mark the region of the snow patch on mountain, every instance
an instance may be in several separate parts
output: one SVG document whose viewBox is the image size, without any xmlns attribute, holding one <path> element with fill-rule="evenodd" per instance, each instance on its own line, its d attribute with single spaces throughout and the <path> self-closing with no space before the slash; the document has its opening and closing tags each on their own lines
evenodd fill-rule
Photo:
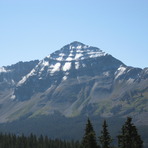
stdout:
<svg viewBox="0 0 148 148">
<path fill-rule="evenodd" d="M 13 95 L 9 98 L 12 100 L 13 100 L 17 97 L 14 95 Z"/>
<path fill-rule="evenodd" d="M 67 80 L 67 76 L 64 76 L 63 79 L 63 81 Z"/>
<path fill-rule="evenodd" d="M 97 52 L 91 51 L 93 52 L 88 52 L 88 54 L 90 58 L 94 58 L 104 56 L 107 54 L 104 52 Z"/>
<path fill-rule="evenodd" d="M 19 86 L 25 82 L 29 77 L 35 75 L 35 71 L 36 72 L 34 68 L 30 73 L 23 77 L 22 80 L 19 81 L 17 85 L 18 86 Z"/>
<path fill-rule="evenodd" d="M 3 73 L 10 72 L 10 70 L 6 70 L 4 67 L 0 67 L 0 73 Z"/>
<path fill-rule="evenodd" d="M 51 71 L 49 72 L 54 73 L 58 71 L 60 71 L 60 69 L 61 63 L 55 63 L 57 64 L 53 65 L 50 66 L 51 70 Z"/>
<path fill-rule="evenodd" d="M 63 67 L 63 71 L 67 71 L 70 70 L 71 66 L 71 62 L 66 62 Z"/>
<path fill-rule="evenodd" d="M 62 57 L 66 55 L 64 53 L 60 53 L 59 56 L 63 56 Z"/>
<path fill-rule="evenodd" d="M 48 61 L 44 61 L 43 59 L 42 65 L 45 66 L 49 66 L 49 62 Z"/>
<path fill-rule="evenodd" d="M 124 74 L 124 73 L 126 69 L 126 67 L 124 67 L 121 65 L 117 70 L 115 73 L 115 79 L 116 79 L 123 74 Z"/>
<path fill-rule="evenodd" d="M 82 53 L 77 53 L 75 57 L 75 60 L 79 60 L 83 55 Z"/>
<path fill-rule="evenodd" d="M 80 65 L 79 62 L 75 62 L 75 69 L 79 69 Z"/>
<path fill-rule="evenodd" d="M 80 45 L 75 48 L 80 49 L 83 47 Z"/>
<path fill-rule="evenodd" d="M 58 61 L 71 61 L 78 60 L 82 60 L 86 59 L 99 57 L 107 55 L 105 52 L 103 52 L 98 49 L 98 51 L 92 51 L 91 49 L 89 50 L 79 52 L 81 51 L 72 51 L 68 53 L 67 53 L 66 57 L 64 54 L 60 55 L 62 54 L 57 54 L 54 58 L 54 56 L 49 57 L 52 59 Z"/>
<path fill-rule="evenodd" d="M 72 61 L 73 59 L 73 58 L 69 56 L 66 60 L 67 61 Z"/>
<path fill-rule="evenodd" d="M 145 74 L 148 74 L 148 68 L 145 68 L 144 70 Z"/>
<path fill-rule="evenodd" d="M 62 61 L 63 59 L 62 55 L 61 57 L 56 58 L 57 61 Z"/>
<path fill-rule="evenodd" d="M 66 72 L 65 74 L 66 76 L 69 75 L 69 72 Z"/>
</svg>

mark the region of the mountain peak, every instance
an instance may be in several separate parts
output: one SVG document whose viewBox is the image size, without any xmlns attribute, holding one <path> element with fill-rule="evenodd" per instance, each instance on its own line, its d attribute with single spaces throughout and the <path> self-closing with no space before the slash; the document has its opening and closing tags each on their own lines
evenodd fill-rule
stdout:
<svg viewBox="0 0 148 148">
<path fill-rule="evenodd" d="M 48 56 L 46 57 L 56 61 L 69 61 L 67 62 L 76 61 L 83 60 L 91 58 L 95 58 L 103 56 L 105 56 L 108 54 L 104 52 L 103 51 L 96 47 L 89 46 L 77 41 L 75 41 L 71 43 L 66 45 L 62 48 L 61 49 L 56 51 Z"/>
<path fill-rule="evenodd" d="M 74 41 L 69 44 L 64 46 L 62 49 L 70 50 L 75 49 L 75 50 L 80 49 L 91 47 L 89 46 L 77 41 Z"/>
<path fill-rule="evenodd" d="M 75 46 L 84 46 L 86 45 L 82 43 L 77 41 L 74 41 L 72 42 L 68 45 Z"/>
</svg>

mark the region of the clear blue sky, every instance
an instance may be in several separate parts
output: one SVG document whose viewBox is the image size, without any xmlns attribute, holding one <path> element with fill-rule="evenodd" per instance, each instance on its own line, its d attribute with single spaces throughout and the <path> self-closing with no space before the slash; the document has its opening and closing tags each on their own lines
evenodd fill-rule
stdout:
<svg viewBox="0 0 148 148">
<path fill-rule="evenodd" d="M 141 68 L 148 67 L 148 0 L 0 0 L 0 66 L 4 66 L 13 64 L 19 61 L 27 61 L 37 59 L 43 59 L 43 58 L 56 50 L 73 41 L 79 41 L 83 43 L 101 48 L 104 51 L 112 55 L 123 62 L 127 65 Z"/>
</svg>

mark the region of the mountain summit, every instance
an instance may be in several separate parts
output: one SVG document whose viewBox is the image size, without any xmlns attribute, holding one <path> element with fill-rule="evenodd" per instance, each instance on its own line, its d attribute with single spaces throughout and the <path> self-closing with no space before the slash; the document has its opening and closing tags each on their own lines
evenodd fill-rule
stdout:
<svg viewBox="0 0 148 148">
<path fill-rule="evenodd" d="M 44 91 L 54 85 L 58 86 L 60 84 L 69 79 L 74 79 L 78 80 L 82 77 L 87 76 L 92 77 L 104 74 L 104 73 L 108 73 L 108 74 L 116 71 L 119 66 L 124 65 L 123 63 L 116 59 L 111 56 L 112 55 L 107 54 L 98 48 L 82 44 L 83 43 L 76 42 L 72 42 L 72 43 L 65 46 L 59 50 L 56 51 L 50 55 L 46 57 L 41 61 L 39 63 L 33 70 L 20 81 L 19 82 L 16 89 L 15 90 L 14 95 L 15 95 L 17 99 L 22 100 L 30 99 L 31 95 L 32 95 L 39 91 L 40 92 Z M 32 89 L 29 88 L 32 87 Z"/>
<path fill-rule="evenodd" d="M 12 121 L 23 117 L 32 118 L 43 115 L 50 115 L 58 112 L 66 117 L 75 117 L 81 115 L 97 115 L 105 117 L 121 116 L 122 117 L 129 115 L 137 118 L 137 120 L 146 116 L 148 111 L 147 108 L 148 76 L 148 70 L 137 68 L 127 66 L 119 60 L 108 54 L 96 47 L 89 46 L 75 41 L 65 46 L 46 57 L 42 60 L 33 64 L 29 70 L 25 70 L 28 72 L 21 75 L 17 81 L 10 86 L 8 82 L 5 88 L 5 83 L 1 82 L 0 85 L 1 110 L 0 115 L 1 117 L 0 122 Z M 0 75 L 2 80 L 4 68 L 2 68 Z M 14 82 L 13 77 L 11 77 L 11 81 L 9 77 L 9 82 Z M 5 75 L 12 72 L 5 71 Z M 144 124 L 147 124 L 148 122 L 144 120 Z M 6 66 L 5 69 L 9 69 Z"/>
<path fill-rule="evenodd" d="M 89 58 L 93 58 L 103 56 L 107 55 L 106 54 L 106 53 L 102 51 L 98 48 L 89 46 L 79 42 L 75 41 L 76 42 L 73 42 L 65 46 L 59 50 L 48 56 L 48 58 L 59 61 L 72 61 L 76 60 L 74 61 L 83 60 Z"/>
<path fill-rule="evenodd" d="M 69 44 L 64 46 L 63 48 L 67 47 L 68 49 L 72 49 L 70 47 L 76 48 L 83 47 L 81 48 L 88 46 L 82 43 L 77 41 L 74 41 Z"/>
</svg>

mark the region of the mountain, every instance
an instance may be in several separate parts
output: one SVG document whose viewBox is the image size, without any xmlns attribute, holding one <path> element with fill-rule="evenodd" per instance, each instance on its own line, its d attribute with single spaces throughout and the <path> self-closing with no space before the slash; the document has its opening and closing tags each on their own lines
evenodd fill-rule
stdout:
<svg viewBox="0 0 148 148">
<path fill-rule="evenodd" d="M 99 132 L 98 124 L 101 128 L 101 121 L 105 118 L 109 119 L 112 134 L 117 136 L 125 117 L 129 116 L 133 117 L 134 121 L 140 130 L 142 136 L 147 142 L 148 117 L 148 68 L 141 69 L 125 65 L 125 64 L 111 55 L 102 51 L 99 48 L 86 45 L 75 41 L 54 52 L 40 61 L 37 60 L 28 62 L 22 62 L 9 66 L 4 66 L 0 68 L 0 131 L 7 132 L 11 132 L 19 134 L 23 133 L 28 134 L 31 132 L 38 134 L 44 134 L 53 138 L 74 139 L 80 139 L 82 136 L 85 120 L 88 116 L 92 118 L 96 128 Z"/>
<path fill-rule="evenodd" d="M 34 60 L 36 61 L 24 62 L 19 62 L 13 65 L 9 66 L 4 66 L 0 68 L 0 113 L 0 120 L 4 122 L 9 120 L 6 120 L 2 117 L 4 116 L 8 114 L 9 114 L 9 110 L 11 107 L 17 103 L 13 102 L 13 93 L 15 88 L 17 84 L 22 78 L 23 77 L 31 71 L 39 62 L 38 60 Z"/>
<path fill-rule="evenodd" d="M 123 117 L 130 116 L 134 117 L 137 123 L 143 125 L 148 125 L 148 120 L 145 118 L 148 114 L 148 68 L 143 69 L 126 66 L 126 65 L 111 55 L 104 52 L 98 48 L 86 45 L 75 41 L 54 52 L 40 61 L 20 62 L 14 65 L 0 68 L 0 123 L 17 120 L 21 118 L 32 118 L 43 115 L 50 115 L 58 112 L 66 117 L 76 117 L 82 115 L 98 115 L 104 117 L 111 117 L 118 116 Z"/>
<path fill-rule="evenodd" d="M 4 66 L 0 68 L 0 90 L 1 90 L 4 89 L 2 90 L 15 86 L 22 78 L 22 77 L 29 73 L 38 63 L 40 61 L 36 60 L 35 61 L 25 62 L 19 62 L 13 65 L 9 66 Z"/>
</svg>

